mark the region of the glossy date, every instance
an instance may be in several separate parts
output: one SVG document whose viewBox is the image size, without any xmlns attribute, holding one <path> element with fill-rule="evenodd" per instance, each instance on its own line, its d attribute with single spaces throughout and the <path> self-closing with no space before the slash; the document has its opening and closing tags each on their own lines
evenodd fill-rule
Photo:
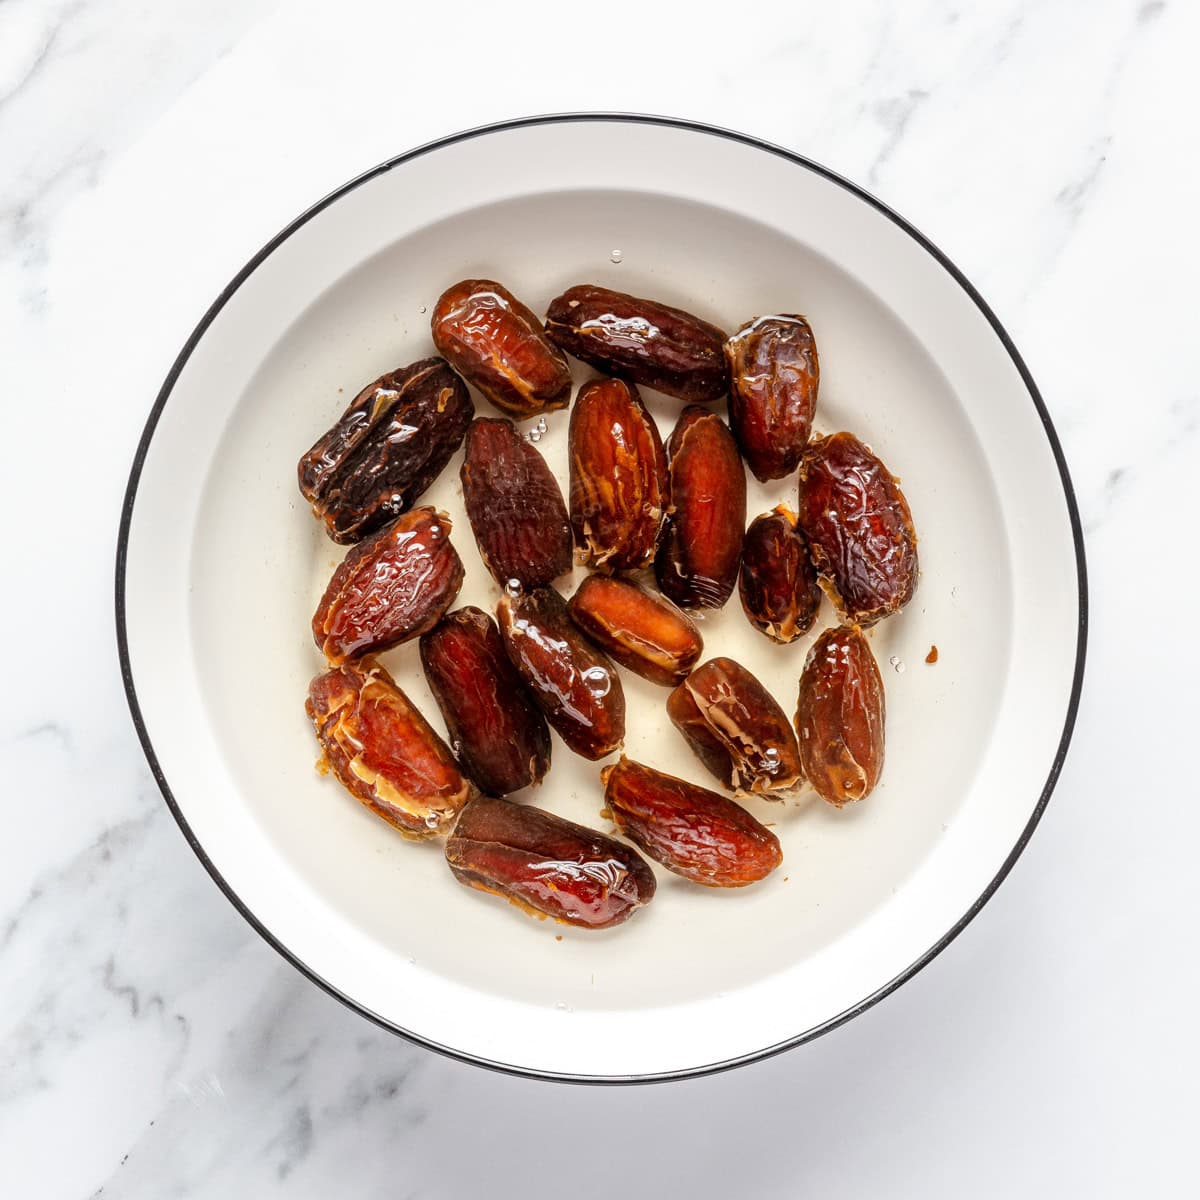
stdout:
<svg viewBox="0 0 1200 1200">
<path fill-rule="evenodd" d="M 694 882 L 713 887 L 740 887 L 763 879 L 783 861 L 778 838 L 737 803 L 727 797 L 624 758 L 602 772 L 606 810 L 620 832 L 667 869 Z"/>
<path fill-rule="evenodd" d="M 739 591 L 743 610 L 753 626 L 776 643 L 787 644 L 809 631 L 815 621 L 822 594 L 810 557 L 807 541 L 798 528 L 795 514 L 781 504 L 769 513 L 761 514 L 751 522 L 744 539 L 739 579 Z"/>
<path fill-rule="evenodd" d="M 481 796 L 467 804 L 446 847 L 446 858 L 456 878 L 464 885 L 505 898 L 529 914 L 585 928 L 600 929 L 620 924 L 654 897 L 656 883 L 652 870 L 635 850 L 603 834 L 534 807 Z"/>
<path fill-rule="evenodd" d="M 299 488 L 334 541 L 344 544 L 357 542 L 408 510 L 437 477 L 461 444 L 474 411 L 466 386 L 442 358 L 428 358 L 383 376 L 362 390 L 334 425 L 300 460 L 298 467 Z"/>
<path fill-rule="evenodd" d="M 428 506 L 413 509 L 350 550 L 333 575 L 312 619 L 313 639 L 332 664 L 340 664 L 346 659 L 389 648 L 415 637 L 435 625 L 456 597 L 465 575 L 462 563 L 450 541 L 451 521 L 446 514 Z"/>
</svg>

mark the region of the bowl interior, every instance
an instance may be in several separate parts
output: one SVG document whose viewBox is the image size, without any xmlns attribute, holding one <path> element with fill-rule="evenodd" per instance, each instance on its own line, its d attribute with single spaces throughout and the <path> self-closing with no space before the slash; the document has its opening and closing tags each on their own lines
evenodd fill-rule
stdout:
<svg viewBox="0 0 1200 1200">
<path fill-rule="evenodd" d="M 950 929 L 999 868 L 1036 805 L 1060 735 L 1073 666 L 1074 562 L 1061 484 L 1029 395 L 971 299 L 905 232 L 838 185 L 752 148 L 687 131 L 659 129 L 692 162 L 700 145 L 781 168 L 799 212 L 772 212 L 743 187 L 718 195 L 670 169 L 670 146 L 661 146 L 648 182 L 621 155 L 615 170 L 603 147 L 647 130 L 577 125 L 574 138 L 521 139 L 526 129 L 461 143 L 378 176 L 322 211 L 266 258 L 207 329 L 179 377 L 148 453 L 129 543 L 130 653 L 148 732 L 181 811 L 216 868 L 271 934 L 330 985 L 387 1022 L 465 1054 L 550 1073 L 621 1075 L 687 1070 L 757 1051 L 829 1020 L 888 982 Z M 468 276 L 499 278 L 539 313 L 560 289 L 587 280 L 676 303 L 728 329 L 766 311 L 805 312 L 815 328 L 823 368 L 817 428 L 854 430 L 901 476 L 920 536 L 922 578 L 913 604 L 870 634 L 887 690 L 887 760 L 880 788 L 864 803 L 837 812 L 814 798 L 748 805 L 780 835 L 786 862 L 767 882 L 733 893 L 697 888 L 659 869 L 659 897 L 625 926 L 599 935 L 536 920 L 455 883 L 436 844 L 408 843 L 312 768 L 318 751 L 302 707 L 309 678 L 323 666 L 308 629 L 312 611 L 343 550 L 328 541 L 295 488 L 295 461 L 367 381 L 433 351 L 427 315 L 447 284 Z M 834 617 L 826 600 L 812 636 L 779 648 L 749 627 L 735 598 L 702 622 L 707 653 L 733 656 L 761 677 L 790 714 L 807 646 Z M 626 754 L 702 784 L 713 783 L 665 717 L 666 690 L 622 672 L 629 708 Z M 599 770 L 555 740 L 551 774 L 528 800 L 602 829 Z M 493 609 L 499 593 L 476 554 L 458 479 L 459 455 L 423 499 L 448 511 L 468 574 L 458 602 Z M 498 139 L 510 136 L 515 159 L 559 150 L 576 167 L 559 175 L 478 188 Z M 382 659 L 438 730 L 444 729 L 411 643 Z M 567 411 L 549 415 L 539 445 L 565 489 Z M 749 477 L 750 515 L 794 499 L 794 478 L 763 487 Z M 665 439 L 682 405 L 648 390 L 645 396 Z M 877 241 L 874 256 L 851 255 L 842 244 L 861 222 Z M 921 268 L 904 279 L 906 254 Z M 567 595 L 582 575 L 558 581 Z"/>
</svg>

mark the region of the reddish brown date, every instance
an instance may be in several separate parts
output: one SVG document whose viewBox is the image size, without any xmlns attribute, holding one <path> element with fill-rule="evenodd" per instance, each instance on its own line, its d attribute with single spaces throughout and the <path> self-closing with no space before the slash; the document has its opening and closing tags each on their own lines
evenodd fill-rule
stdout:
<svg viewBox="0 0 1200 1200">
<path fill-rule="evenodd" d="M 572 751 L 590 760 L 600 759 L 621 746 L 625 730 L 625 701 L 620 679 L 613 664 L 601 651 L 592 646 L 570 620 L 565 600 L 551 587 L 502 596 L 496 611 L 507 654 L 548 719 Z"/>
<path fill-rule="evenodd" d="M 746 516 L 746 479 L 740 456 L 730 430 L 718 416 L 702 408 L 691 405 L 683 411 L 668 443 L 669 481 L 672 509 L 667 516 L 655 564 L 658 587 L 669 599 L 684 608 L 720 608 L 726 603 L 737 582 Z"/>
<path fill-rule="evenodd" d="M 770 315 L 748 322 L 724 344 L 731 380 L 729 407 L 730 425 L 750 469 L 761 482 L 782 478 L 796 470 L 810 435 L 818 395 L 819 364 L 813 332 L 806 318 L 798 315 Z"/>
<path fill-rule="evenodd" d="M 431 321 L 433 340 L 440 353 L 494 405 L 519 420 L 566 406 L 570 398 L 571 376 L 565 357 L 548 338 L 537 316 L 495 280 L 463 280 L 445 291 L 436 304 Z"/>
<path fill-rule="evenodd" d="M 428 358 L 383 376 L 362 390 L 334 425 L 298 462 L 299 488 L 334 541 L 345 544 L 357 542 L 408 510 L 437 477 L 461 444 L 475 410 L 466 387 L 442 358 Z"/>
<path fill-rule="evenodd" d="M 719 328 L 683 310 L 594 285 L 574 286 L 551 302 L 546 317 L 546 334 L 562 349 L 594 367 L 689 402 L 706 402 L 718 399 L 728 392 L 728 378 L 724 355 L 725 334 Z"/>
<path fill-rule="evenodd" d="M 527 587 L 539 587 L 572 569 L 572 535 L 566 507 L 559 485 L 536 447 L 522 439 L 508 419 L 476 418 L 467 433 L 465 458 L 461 470 L 465 505 L 481 558 L 495 579 L 504 586 L 512 579 Z"/>
<path fill-rule="evenodd" d="M 727 797 L 624 758 L 602 772 L 606 810 L 620 832 L 667 869 L 694 882 L 713 887 L 740 887 L 763 879 L 783 861 L 778 838 L 737 803 Z"/>
<path fill-rule="evenodd" d="M 629 581 L 614 577 L 591 575 L 584 580 L 568 603 L 568 610 L 573 621 L 588 637 L 618 663 L 652 682 L 673 687 L 685 677 L 704 650 L 700 630 L 684 613 L 669 602 L 652 595 Z"/>
<path fill-rule="evenodd" d="M 315 642 L 332 664 L 409 641 L 433 626 L 451 605 L 465 577 L 462 562 L 450 541 L 451 521 L 445 513 L 425 505 L 408 513 L 351 549 L 335 572 L 311 621 Z"/>
<path fill-rule="evenodd" d="M 734 791 L 768 795 L 793 790 L 803 777 L 796 737 L 784 711 L 754 674 L 731 659 L 717 657 L 695 670 L 668 697 L 668 715 L 709 771 Z"/>
<path fill-rule="evenodd" d="M 569 435 L 570 491 L 570 518 L 581 562 L 610 570 L 639 569 L 652 563 L 667 499 L 667 466 L 664 448 L 656 425 L 641 400 L 635 385 L 616 379 L 594 380 L 580 389 L 572 410 Z"/>
<path fill-rule="evenodd" d="M 321 768 L 328 767 L 341 784 L 370 810 L 410 837 L 423 838 L 446 832 L 469 797 L 469 785 L 444 742 L 380 665 L 368 659 L 328 670 L 311 681 L 306 708 L 325 756 Z"/>
<path fill-rule="evenodd" d="M 820 606 L 821 592 L 810 557 L 807 541 L 797 527 L 796 515 L 781 504 L 769 513 L 760 515 L 751 522 L 744 539 L 739 580 L 739 588 L 742 607 L 751 624 L 773 641 L 783 644 L 790 643 L 811 629 Z"/>
<path fill-rule="evenodd" d="M 811 442 L 803 456 L 800 469 L 798 522 L 809 542 L 813 563 L 845 621 L 866 627 L 898 611 L 912 598 L 918 579 L 917 540 L 909 507 L 897 481 L 882 463 L 855 435 L 844 432 Z"/>
<path fill-rule="evenodd" d="M 468 606 L 450 613 L 420 639 L 420 655 L 426 678 L 438 703 L 460 762 L 483 793 L 500 797 L 541 781 L 549 769 L 552 751 L 547 723 L 509 660 L 494 620 L 482 610 Z"/>
<path fill-rule="evenodd" d="M 620 924 L 653 898 L 656 882 L 652 871 L 636 851 L 603 834 L 534 807 L 481 796 L 467 804 L 446 847 L 446 858 L 456 878 L 466 886 L 503 897 L 530 915 L 590 929 L 601 929 Z"/>
<path fill-rule="evenodd" d="M 867 640 L 856 625 L 826 629 L 811 648 L 799 684 L 798 706 L 795 721 L 802 763 L 810 782 L 821 797 L 835 806 L 862 799 L 877 785 L 884 757 L 885 698 L 879 669 Z"/>
</svg>

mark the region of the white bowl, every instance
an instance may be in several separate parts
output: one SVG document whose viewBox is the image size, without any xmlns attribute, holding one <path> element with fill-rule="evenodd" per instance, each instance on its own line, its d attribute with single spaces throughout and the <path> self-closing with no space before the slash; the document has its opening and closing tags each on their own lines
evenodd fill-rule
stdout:
<svg viewBox="0 0 1200 1200">
<path fill-rule="evenodd" d="M 813 163 L 740 135 L 663 119 L 571 115 L 514 122 L 448 138 L 380 165 L 314 206 L 265 247 L 216 301 L 182 351 L 153 408 L 130 477 L 117 560 L 118 629 L 129 700 L 149 761 L 186 836 L 226 894 L 265 938 L 315 981 L 385 1027 L 464 1059 L 538 1076 L 615 1080 L 685 1076 L 744 1062 L 799 1043 L 863 1010 L 922 966 L 965 926 L 1006 873 L 1034 827 L 1060 768 L 1077 706 L 1084 652 L 1085 588 L 1081 533 L 1067 472 L 1050 420 L 1012 343 L 972 287 L 926 239 L 871 197 Z M 903 480 L 920 536 L 922 578 L 913 604 L 871 635 L 888 690 L 887 760 L 880 788 L 863 803 L 838 812 L 811 797 L 788 805 L 753 804 L 781 837 L 786 862 L 767 882 L 731 894 L 699 888 L 659 870 L 659 896 L 625 926 L 599 934 L 539 922 L 453 881 L 438 845 L 408 843 L 312 768 L 318 750 L 302 708 L 308 679 L 322 667 L 308 629 L 313 606 L 342 551 L 327 539 L 296 490 L 295 461 L 362 385 L 389 369 L 432 353 L 428 313 L 447 284 L 472 275 L 499 278 L 538 312 L 567 285 L 594 281 L 689 308 L 729 329 L 764 311 L 804 312 L 813 321 L 823 364 L 818 428 L 855 430 Z M 736 599 L 703 623 L 708 651 L 741 659 L 790 710 L 808 644 L 778 648 L 749 628 Z M 701 783 L 712 783 L 665 717 L 666 690 L 627 675 L 630 755 Z M 601 828 L 598 769 L 555 743 L 553 768 L 535 802 Z M 459 602 L 493 607 L 498 591 L 480 564 L 462 507 L 457 457 L 424 499 L 449 510 L 468 573 Z M 384 656 L 402 685 L 440 728 L 412 643 Z M 541 448 L 564 479 L 567 412 L 552 414 Z M 751 514 L 794 497 L 794 480 L 763 488 L 750 479 Z M 647 393 L 665 434 L 681 405 Z"/>
</svg>

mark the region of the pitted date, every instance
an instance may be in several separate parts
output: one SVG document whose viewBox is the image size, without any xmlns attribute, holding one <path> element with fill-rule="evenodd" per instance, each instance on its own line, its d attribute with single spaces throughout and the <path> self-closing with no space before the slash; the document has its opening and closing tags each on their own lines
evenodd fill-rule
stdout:
<svg viewBox="0 0 1200 1200">
<path fill-rule="evenodd" d="M 672 506 L 666 520 L 654 567 L 659 588 L 668 598 L 683 608 L 720 608 L 726 603 L 737 582 L 746 516 L 746 479 L 739 452 L 729 429 L 717 415 L 698 406 L 688 406 L 681 415 L 668 443 L 669 483 Z"/>
<path fill-rule="evenodd" d="M 503 796 L 541 781 L 550 767 L 551 743 L 546 721 L 507 657 L 499 631 L 490 615 L 475 607 L 468 606 L 447 614 L 433 629 L 420 636 L 420 655 L 426 679 L 440 708 L 460 762 L 484 794 Z"/>
<path fill-rule="evenodd" d="M 802 315 L 769 315 L 747 323 L 724 344 L 731 377 L 729 409 L 730 426 L 752 473 L 762 482 L 783 478 L 796 470 L 811 432 L 819 385 L 819 360 L 811 326 Z"/>
<path fill-rule="evenodd" d="M 572 536 L 567 510 L 558 484 L 538 449 L 521 438 L 511 420 L 478 417 L 467 432 L 465 456 L 461 471 L 465 505 L 481 558 L 495 579 L 503 586 L 514 580 L 526 587 L 539 587 L 572 569 Z"/>
<path fill-rule="evenodd" d="M 897 481 L 878 458 L 853 434 L 842 432 L 809 443 L 800 465 L 798 521 L 810 544 L 812 562 L 845 621 L 865 627 L 899 611 L 912 597 L 918 580 L 917 540 L 909 507 Z"/>
<path fill-rule="evenodd" d="M 442 358 L 428 358 L 380 377 L 361 391 L 331 429 L 298 462 L 299 488 L 334 541 L 344 544 L 357 542 L 407 511 L 440 473 L 461 444 L 475 410 L 465 385 Z"/>
<path fill-rule="evenodd" d="M 456 878 L 466 886 L 503 897 L 530 915 L 590 929 L 602 929 L 622 923 L 654 897 L 656 882 L 652 870 L 635 850 L 603 834 L 534 807 L 481 796 L 466 805 L 446 846 L 446 859 Z"/>
<path fill-rule="evenodd" d="M 624 758 L 602 772 L 606 810 L 620 832 L 667 869 L 694 882 L 713 887 L 741 887 L 763 879 L 783 861 L 778 838 L 737 803 L 727 797 Z"/>
<path fill-rule="evenodd" d="M 815 621 L 822 595 L 810 557 L 807 541 L 798 528 L 795 514 L 783 504 L 771 512 L 759 515 L 751 522 L 744 539 L 739 580 L 740 597 L 744 612 L 752 625 L 774 641 L 786 645 L 809 631 Z"/>
<path fill-rule="evenodd" d="M 334 574 L 311 621 L 315 643 L 335 666 L 350 658 L 385 649 L 419 636 L 440 619 L 457 595 L 464 577 L 463 565 L 450 540 L 452 525 L 448 515 L 428 506 L 413 509 L 350 550 Z"/>
<path fill-rule="evenodd" d="M 569 618 L 567 606 L 560 594 L 549 586 L 526 592 L 507 592 L 501 598 L 496 612 L 508 656 L 551 724 L 572 751 L 593 761 L 614 752 L 623 742 L 625 730 L 625 701 L 620 679 L 612 662 L 586 639 Z"/>
<path fill-rule="evenodd" d="M 884 758 L 885 699 L 880 671 L 867 641 L 858 626 L 843 626 L 825 630 L 811 648 L 800 681 L 795 724 L 804 771 L 820 797 L 837 806 L 864 798 L 877 784 Z"/>
<path fill-rule="evenodd" d="M 382 666 L 369 658 L 328 670 L 311 681 L 306 706 L 327 765 L 339 782 L 370 810 L 409 837 L 427 838 L 447 831 L 468 799 L 470 787 L 443 741 Z"/>
<path fill-rule="evenodd" d="M 668 715 L 708 770 L 724 784 L 737 792 L 771 796 L 793 790 L 804 776 L 795 735 L 784 711 L 753 673 L 729 658 L 717 657 L 697 668 L 678 686 L 668 699 Z"/>
<path fill-rule="evenodd" d="M 440 353 L 493 404 L 520 420 L 568 405 L 572 378 L 565 357 L 549 339 L 538 317 L 495 280 L 462 280 L 445 291 L 436 304 L 431 321 L 433 340 Z"/>
<path fill-rule="evenodd" d="M 580 561 L 609 570 L 639 569 L 652 563 L 667 499 L 667 468 L 664 448 L 656 425 L 642 402 L 635 385 L 616 379 L 595 379 L 581 387 L 573 405 L 569 430 L 570 517 Z"/>
<path fill-rule="evenodd" d="M 691 403 L 717 400 L 728 392 L 728 377 L 724 356 L 725 332 L 683 310 L 594 285 L 574 286 L 551 302 L 546 317 L 546 334 L 562 349 L 594 367 Z"/>
<path fill-rule="evenodd" d="M 653 682 L 673 687 L 685 677 L 703 651 L 702 637 L 695 623 L 670 602 L 651 594 L 629 581 L 616 577 L 589 575 L 568 602 L 568 611 L 575 624 L 595 643 L 620 665 Z"/>
</svg>

